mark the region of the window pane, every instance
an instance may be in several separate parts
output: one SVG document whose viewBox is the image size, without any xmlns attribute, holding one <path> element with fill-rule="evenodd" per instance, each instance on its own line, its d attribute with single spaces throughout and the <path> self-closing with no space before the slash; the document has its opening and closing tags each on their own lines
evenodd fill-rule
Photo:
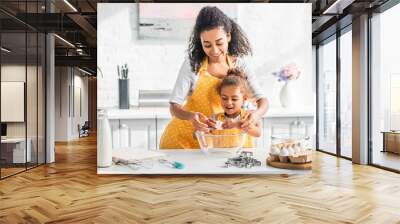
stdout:
<svg viewBox="0 0 400 224">
<path fill-rule="evenodd" d="M 400 104 L 400 73 L 398 55 L 400 51 L 400 34 L 396 28 L 400 19 L 400 3 L 392 8 L 380 14 L 375 15 L 372 19 L 372 66 L 372 78 L 371 82 L 372 88 L 372 152 L 372 163 L 398 170 L 400 170 Z"/>
<path fill-rule="evenodd" d="M 319 120 L 318 125 L 319 129 L 318 138 L 319 145 L 319 149 L 332 153 L 336 153 L 336 41 L 334 40 L 320 46 L 318 50 L 318 62 L 319 68 L 318 75 L 319 73 L 318 82 L 318 95 L 319 103 L 318 101 Z"/>
<path fill-rule="evenodd" d="M 341 70 L 340 85 L 340 109 L 341 131 L 341 155 L 351 158 L 352 156 L 352 35 L 351 30 L 340 37 L 340 65 Z"/>
</svg>

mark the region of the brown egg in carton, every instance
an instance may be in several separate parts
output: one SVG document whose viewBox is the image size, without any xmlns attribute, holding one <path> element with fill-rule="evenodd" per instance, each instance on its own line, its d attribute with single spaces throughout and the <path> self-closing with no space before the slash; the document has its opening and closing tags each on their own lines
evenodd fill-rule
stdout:
<svg viewBox="0 0 400 224">
<path fill-rule="evenodd" d="M 273 146 L 280 148 L 278 149 L 286 148 L 293 145 L 297 143 L 296 141 L 290 140 L 291 141 L 287 141 L 282 143 L 274 144 Z"/>
<path fill-rule="evenodd" d="M 297 155 L 289 156 L 289 161 L 292 163 L 305 163 L 312 162 L 312 150 L 307 150 L 305 151 L 301 154 Z"/>
<path fill-rule="evenodd" d="M 279 157 L 280 156 L 276 155 L 269 153 L 269 157 L 271 161 L 279 162 L 280 160 L 279 161 Z"/>
</svg>

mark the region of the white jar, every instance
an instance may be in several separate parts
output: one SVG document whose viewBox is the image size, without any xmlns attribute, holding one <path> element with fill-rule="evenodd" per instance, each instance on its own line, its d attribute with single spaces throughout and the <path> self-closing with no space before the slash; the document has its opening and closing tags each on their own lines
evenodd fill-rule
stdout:
<svg viewBox="0 0 400 224">
<path fill-rule="evenodd" d="M 111 128 L 109 122 L 109 121 L 104 113 L 100 112 L 98 112 L 98 121 L 97 121 L 100 128 L 98 128 L 97 137 L 97 166 L 100 167 L 108 167 L 112 165 L 112 147 L 111 132 Z"/>
</svg>

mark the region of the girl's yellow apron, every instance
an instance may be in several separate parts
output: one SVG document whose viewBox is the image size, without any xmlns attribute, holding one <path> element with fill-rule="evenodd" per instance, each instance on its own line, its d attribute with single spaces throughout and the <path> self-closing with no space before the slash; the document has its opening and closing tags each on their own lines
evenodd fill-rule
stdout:
<svg viewBox="0 0 400 224">
<path fill-rule="evenodd" d="M 220 101 L 220 97 L 217 91 L 217 86 L 220 84 L 221 80 L 211 75 L 207 71 L 208 61 L 207 56 L 198 72 L 199 77 L 195 85 L 192 95 L 188 97 L 183 107 L 186 111 L 199 112 L 209 117 L 213 114 L 224 112 Z M 173 117 L 171 121 L 167 126 L 164 131 L 160 141 L 160 149 L 199 149 L 199 144 L 194 134 L 195 130 L 190 120 L 181 120 L 175 117 Z M 229 68 L 233 68 L 235 66 L 231 61 L 230 56 L 227 60 Z"/>
</svg>

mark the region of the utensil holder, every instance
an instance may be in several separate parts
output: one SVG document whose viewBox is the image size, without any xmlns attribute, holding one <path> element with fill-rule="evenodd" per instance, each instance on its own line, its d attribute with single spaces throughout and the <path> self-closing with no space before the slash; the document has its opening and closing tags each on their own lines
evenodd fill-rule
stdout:
<svg viewBox="0 0 400 224">
<path fill-rule="evenodd" d="M 119 109 L 129 109 L 129 80 L 127 79 L 119 79 Z"/>
</svg>

